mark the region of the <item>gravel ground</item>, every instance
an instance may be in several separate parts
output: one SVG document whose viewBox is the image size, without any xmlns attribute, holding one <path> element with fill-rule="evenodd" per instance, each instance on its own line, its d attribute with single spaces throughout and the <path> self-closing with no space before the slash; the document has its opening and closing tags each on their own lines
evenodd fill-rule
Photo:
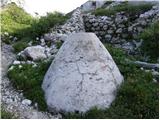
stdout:
<svg viewBox="0 0 160 120">
<path fill-rule="evenodd" d="M 7 71 L 9 67 L 9 66 L 16 58 L 15 54 L 11 51 L 13 51 L 13 48 L 9 45 L 5 45 L 7 44 L 2 43 L 1 48 L 1 66 L 2 70 L 1 71 L 1 102 L 4 108 L 8 111 L 14 114 L 16 118 L 23 119 L 50 119 L 61 118 L 61 116 L 60 114 L 56 115 L 51 115 L 51 114 L 46 112 L 42 112 L 38 111 L 35 107 L 26 102 L 27 101 L 29 100 L 25 99 L 21 90 L 18 90 L 14 89 L 10 81 L 7 77 Z"/>
</svg>

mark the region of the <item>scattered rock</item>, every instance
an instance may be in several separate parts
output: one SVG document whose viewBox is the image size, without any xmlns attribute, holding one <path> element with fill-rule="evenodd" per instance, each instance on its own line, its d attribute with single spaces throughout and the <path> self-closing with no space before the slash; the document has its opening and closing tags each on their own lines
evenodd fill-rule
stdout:
<svg viewBox="0 0 160 120">
<path fill-rule="evenodd" d="M 21 64 L 20 61 L 15 60 L 13 63 L 13 65 Z"/>
<path fill-rule="evenodd" d="M 40 60 L 47 58 L 46 54 L 45 53 L 45 48 L 39 45 L 35 46 L 27 47 L 23 52 L 23 54 L 27 57 L 31 58 L 33 61 Z"/>
<path fill-rule="evenodd" d="M 117 29 L 116 33 L 122 33 L 122 28 L 118 28 L 120 29 Z"/>
<path fill-rule="evenodd" d="M 110 34 L 106 34 L 108 35 L 105 35 L 105 38 L 108 40 L 106 41 L 110 41 L 112 36 Z"/>
</svg>

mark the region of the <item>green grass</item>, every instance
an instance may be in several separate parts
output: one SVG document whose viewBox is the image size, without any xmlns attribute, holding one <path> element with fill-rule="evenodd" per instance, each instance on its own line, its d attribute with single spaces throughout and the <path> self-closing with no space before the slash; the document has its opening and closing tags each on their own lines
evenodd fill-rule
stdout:
<svg viewBox="0 0 160 120">
<path fill-rule="evenodd" d="M 158 93 L 159 89 L 158 88 L 158 84 L 153 82 L 151 73 L 147 73 L 137 68 L 132 64 L 127 63 L 124 58 L 126 58 L 134 60 L 135 59 L 131 57 L 133 56 L 127 56 L 122 50 L 115 48 L 110 45 L 106 45 L 107 48 L 115 61 L 124 77 L 124 83 L 123 83 L 118 91 L 117 96 L 115 100 L 111 105 L 109 109 L 101 110 L 96 108 L 96 107 L 90 110 L 84 114 L 80 113 L 67 113 L 63 114 L 64 119 L 65 118 L 70 118 L 75 119 L 73 118 L 94 119 L 98 119 L 96 118 L 103 119 L 127 119 L 125 118 L 131 119 L 138 118 L 136 119 L 142 118 L 140 119 L 149 118 L 155 119 L 153 118 L 159 118 L 159 106 L 158 108 L 159 102 Z"/>
<path fill-rule="evenodd" d="M 151 4 L 146 4 L 134 5 L 128 4 L 126 1 L 125 3 L 115 6 L 109 9 L 101 8 L 96 9 L 92 14 L 95 14 L 97 16 L 109 16 L 114 15 L 118 12 L 121 12 L 122 11 L 130 15 L 132 15 L 139 14 L 151 9 L 153 5 Z"/>
<path fill-rule="evenodd" d="M 157 60 L 159 57 L 159 21 L 156 21 L 147 28 L 139 35 L 139 39 L 143 39 L 143 42 L 141 47 L 140 48 L 141 51 L 143 55 L 148 56 L 150 56 L 150 61 L 153 62 L 157 62 Z"/>
<path fill-rule="evenodd" d="M 17 53 L 23 50 L 27 47 L 28 47 L 28 45 L 27 41 L 19 41 L 17 42 L 12 45 L 13 47 L 15 52 Z"/>
<path fill-rule="evenodd" d="M 8 32 L 10 34 L 16 34 L 14 33 L 18 30 L 22 30 L 22 29 L 30 27 L 30 25 L 33 21 L 33 18 L 21 8 L 17 7 L 18 6 L 14 3 L 10 3 L 12 4 L 9 4 L 4 8 L 2 10 L 0 14 L 1 14 L 1 30 L 2 34 L 4 32 Z"/>
<path fill-rule="evenodd" d="M 37 102 L 38 104 L 39 110 L 41 110 L 45 111 L 47 108 L 44 98 L 43 92 L 41 88 L 41 83 L 42 85 L 43 78 L 51 62 L 39 62 L 37 66 L 38 67 L 33 67 L 33 65 L 29 64 L 23 64 L 21 68 L 20 69 L 19 65 L 14 65 L 14 69 L 8 71 L 8 76 L 12 82 L 15 87 L 20 90 L 23 90 L 24 96 L 29 99 L 33 101 L 31 102 Z"/>
</svg>

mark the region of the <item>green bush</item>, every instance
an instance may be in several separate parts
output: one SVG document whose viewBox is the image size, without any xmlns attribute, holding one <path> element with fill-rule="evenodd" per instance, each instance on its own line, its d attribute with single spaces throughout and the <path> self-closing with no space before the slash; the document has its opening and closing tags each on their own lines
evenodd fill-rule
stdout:
<svg viewBox="0 0 160 120">
<path fill-rule="evenodd" d="M 27 47 L 28 47 L 28 43 L 25 41 L 19 41 L 17 42 L 12 45 L 14 49 L 15 52 L 17 53 L 23 50 Z"/>
<path fill-rule="evenodd" d="M 127 119 L 125 118 L 132 119 L 130 118 L 135 119 L 135 118 L 140 119 L 144 119 L 144 118 L 148 119 L 152 118 L 153 119 L 158 119 L 159 117 L 159 91 L 158 84 L 153 82 L 152 78 L 153 78 L 152 74 L 151 73 L 147 73 L 137 68 L 132 64 L 128 64 L 125 60 L 125 58 L 134 60 L 135 59 L 131 57 L 133 56 L 127 56 L 122 50 L 115 48 L 110 45 L 106 45 L 106 47 L 112 56 L 119 68 L 124 77 L 124 81 L 120 88 L 119 88 L 116 99 L 114 100 L 109 109 L 102 110 L 100 109 L 94 108 L 90 110 L 84 114 L 80 113 L 67 113 L 63 114 L 64 119 L 65 118 L 81 118 L 85 119 L 87 118 L 92 119 L 98 119 L 96 118 L 103 119 Z"/>
<path fill-rule="evenodd" d="M 49 32 L 50 29 L 57 25 L 63 24 L 68 18 L 69 17 L 65 16 L 62 14 L 58 12 L 53 12 L 55 13 L 49 13 L 45 16 L 40 17 L 39 19 L 35 19 L 31 25 L 31 27 L 24 29 L 21 31 L 17 31 L 17 32 L 16 36 L 20 38 L 25 36 L 25 37 L 29 35 L 31 37 L 34 39 L 37 37 L 38 37 L 44 34 L 45 33 Z"/>
<path fill-rule="evenodd" d="M 23 90 L 24 96 L 29 99 L 33 101 L 31 102 L 37 102 L 40 110 L 46 110 L 47 108 L 44 98 L 43 92 L 41 86 L 43 79 L 44 76 L 46 72 L 47 71 L 50 64 L 50 62 L 39 62 L 37 66 L 38 67 L 33 67 L 33 65 L 29 64 L 23 64 L 22 67 L 19 67 L 19 65 L 14 65 L 14 67 L 13 69 L 8 71 L 8 76 L 9 78 L 12 82 L 14 86 L 18 89 Z"/>
<path fill-rule="evenodd" d="M 21 8 L 19 7 L 14 3 L 12 3 L 8 4 L 5 8 L 3 8 L 0 14 L 1 16 L 1 32 L 4 33 L 2 32 L 7 32 L 12 35 L 16 33 L 17 30 L 21 30 L 25 28 L 29 28 L 31 23 L 32 23 L 33 19 L 32 17 Z"/>
<path fill-rule="evenodd" d="M 146 55 L 149 56 L 150 56 L 151 60 L 149 61 L 156 61 L 156 63 L 159 56 L 159 21 L 157 21 L 151 25 L 147 28 L 140 34 L 139 39 L 143 39 L 144 40 L 140 49 L 141 49 L 142 54 L 146 56 Z"/>
<path fill-rule="evenodd" d="M 118 12 L 121 12 L 122 11 L 130 15 L 132 15 L 139 14 L 151 9 L 153 5 L 151 4 L 147 4 L 133 5 L 129 4 L 126 2 L 124 2 L 124 3 L 113 7 L 109 9 L 101 8 L 96 9 L 92 14 L 95 14 L 97 16 L 109 16 L 114 15 Z"/>
</svg>

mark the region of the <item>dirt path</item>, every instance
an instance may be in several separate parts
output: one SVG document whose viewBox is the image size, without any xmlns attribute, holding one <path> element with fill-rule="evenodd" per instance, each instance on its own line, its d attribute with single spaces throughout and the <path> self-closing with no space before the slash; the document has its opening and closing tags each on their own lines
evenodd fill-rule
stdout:
<svg viewBox="0 0 160 120">
<path fill-rule="evenodd" d="M 4 108 L 5 109 L 10 112 L 14 114 L 16 118 L 25 119 L 48 119 L 59 118 L 60 116 L 58 115 L 54 116 L 46 112 L 41 112 L 36 109 L 32 106 L 26 105 L 27 104 L 22 104 L 22 102 L 25 98 L 23 96 L 22 91 L 15 90 L 12 86 L 11 82 L 9 80 L 6 75 L 8 70 L 9 65 L 13 62 L 16 58 L 15 54 L 11 51 L 13 51 L 13 48 L 9 45 L 5 45 L 7 44 L 2 43 L 1 48 L 1 69 L 2 67 L 1 77 L 2 81 L 1 79 L 1 101 Z"/>
</svg>

